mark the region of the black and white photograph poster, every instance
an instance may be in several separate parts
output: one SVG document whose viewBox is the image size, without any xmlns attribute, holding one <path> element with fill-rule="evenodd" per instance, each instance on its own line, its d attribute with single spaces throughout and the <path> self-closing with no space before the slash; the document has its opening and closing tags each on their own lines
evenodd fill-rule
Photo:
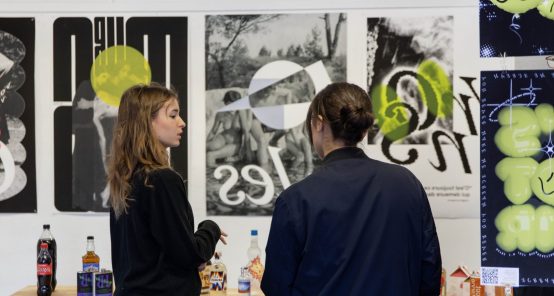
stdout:
<svg viewBox="0 0 554 296">
<path fill-rule="evenodd" d="M 210 15 L 206 17 L 206 174 L 207 194 L 206 199 L 208 215 L 253 216 L 266 216 L 272 214 L 276 197 L 287 187 L 309 175 L 321 162 L 313 153 L 304 124 L 309 105 L 315 94 L 331 82 L 346 81 L 346 15 L 342 13 L 319 14 Z"/>
<path fill-rule="evenodd" d="M 60 211 L 83 212 L 107 212 L 109 208 L 108 200 L 109 190 L 106 178 L 106 166 L 111 144 L 113 128 L 116 120 L 120 97 L 125 90 L 135 84 L 147 84 L 153 81 L 175 89 L 179 95 L 180 115 L 187 122 L 187 17 L 98 17 L 62 17 L 56 19 L 53 26 L 54 50 L 54 92 L 53 101 L 58 103 L 54 113 L 55 207 Z M 179 147 L 170 149 L 172 167 L 186 179 L 187 175 L 187 143 L 183 142 Z"/>
<path fill-rule="evenodd" d="M 35 154 L 34 76 L 35 22 L 34 18 L 0 18 L 0 163 L 0 213 L 30 213 L 37 212 Z"/>
<path fill-rule="evenodd" d="M 471 100 L 477 109 L 479 99 L 476 90 L 475 77 L 454 77 L 454 56 L 455 24 L 453 15 L 439 15 L 426 17 L 380 17 L 367 19 L 367 87 L 371 98 L 376 122 L 373 132 L 368 135 L 366 150 L 370 157 L 407 167 L 421 180 L 429 198 L 435 217 L 458 217 L 474 215 L 478 202 L 478 188 L 474 185 L 479 173 L 478 169 L 469 157 L 472 151 L 477 148 L 477 127 L 473 118 L 479 114 L 468 105 Z M 454 83 L 458 83 L 459 88 L 464 92 L 454 93 Z M 473 145 L 467 142 L 468 138 L 474 138 Z M 455 128 L 456 123 L 463 128 Z"/>
</svg>

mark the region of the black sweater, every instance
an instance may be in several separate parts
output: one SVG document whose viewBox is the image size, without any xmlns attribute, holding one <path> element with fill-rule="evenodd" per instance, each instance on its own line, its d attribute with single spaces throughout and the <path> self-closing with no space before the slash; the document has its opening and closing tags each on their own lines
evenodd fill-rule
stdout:
<svg viewBox="0 0 554 296">
<path fill-rule="evenodd" d="M 133 176 L 128 212 L 116 219 L 112 209 L 110 216 L 112 263 L 116 288 L 115 295 L 200 295 L 201 284 L 197 268 L 202 263 L 206 262 L 212 257 L 221 232 L 216 223 L 209 220 L 203 221 L 194 233 L 194 218 L 182 178 L 172 169 L 161 169 L 150 173 L 148 177 L 148 187 L 144 183 L 145 175 L 138 173 Z"/>
</svg>

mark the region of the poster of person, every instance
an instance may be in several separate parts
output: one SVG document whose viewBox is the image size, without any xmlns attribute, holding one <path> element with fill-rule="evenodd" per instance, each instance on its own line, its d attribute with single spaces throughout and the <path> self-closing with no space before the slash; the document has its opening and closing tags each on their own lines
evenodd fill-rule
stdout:
<svg viewBox="0 0 554 296">
<path fill-rule="evenodd" d="M 515 0 L 479 0 L 480 44 L 480 56 L 486 58 L 491 57 L 514 56 L 550 56 L 554 55 L 554 40 L 551 36 L 551 32 L 554 31 L 554 0 L 529 0 L 525 1 Z"/>
<path fill-rule="evenodd" d="M 34 74 L 35 22 L 34 18 L 0 18 L 0 213 L 28 213 L 37 211 L 35 153 Z"/>
<path fill-rule="evenodd" d="M 109 189 L 106 178 L 107 163 L 120 97 L 127 88 L 136 84 L 146 84 L 153 81 L 174 89 L 179 93 L 180 115 L 186 122 L 187 106 L 186 102 L 187 90 L 187 17 L 113 17 L 95 16 L 93 17 L 62 17 L 56 19 L 53 26 L 54 50 L 54 101 L 57 107 L 54 112 L 55 205 L 59 211 L 82 211 L 108 212 Z M 172 165 L 183 177 L 187 178 L 187 143 L 183 142 L 179 147 L 170 149 Z M 71 186 L 66 185 L 71 179 Z"/>
<path fill-rule="evenodd" d="M 481 220 L 481 249 L 482 283 L 493 285 L 505 285 L 554 286 L 554 142 L 553 138 L 554 126 L 554 71 L 481 71 Z"/>
<path fill-rule="evenodd" d="M 320 163 L 318 157 L 313 154 L 304 124 L 309 105 L 315 93 L 333 81 L 346 81 L 346 15 L 342 13 L 326 14 L 241 15 L 212 15 L 206 17 L 206 144 L 207 215 L 271 215 L 276 197 L 287 187 L 309 175 Z"/>
<path fill-rule="evenodd" d="M 420 179 L 428 195 L 435 217 L 468 217 L 475 216 L 478 203 L 478 189 L 474 185 L 478 178 L 477 166 L 472 166 L 471 152 L 471 138 L 476 138 L 473 142 L 475 149 L 477 144 L 477 130 L 473 117 L 478 115 L 477 110 L 470 108 L 470 101 L 478 102 L 479 98 L 473 83 L 477 78 L 461 77 L 457 80 L 459 93 L 454 93 L 454 16 L 431 16 L 429 17 L 383 17 L 367 19 L 367 86 L 372 100 L 373 110 L 376 120 L 374 130 L 369 134 L 365 148 L 368 155 L 373 158 L 407 167 Z"/>
</svg>

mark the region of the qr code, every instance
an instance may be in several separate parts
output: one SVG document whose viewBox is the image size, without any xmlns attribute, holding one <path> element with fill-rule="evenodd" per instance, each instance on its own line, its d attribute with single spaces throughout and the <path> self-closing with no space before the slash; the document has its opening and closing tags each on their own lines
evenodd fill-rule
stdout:
<svg viewBox="0 0 554 296">
<path fill-rule="evenodd" d="M 489 285 L 494 285 L 498 284 L 499 280 L 498 276 L 499 272 L 499 268 L 492 268 L 482 267 L 481 282 L 482 284 Z"/>
</svg>

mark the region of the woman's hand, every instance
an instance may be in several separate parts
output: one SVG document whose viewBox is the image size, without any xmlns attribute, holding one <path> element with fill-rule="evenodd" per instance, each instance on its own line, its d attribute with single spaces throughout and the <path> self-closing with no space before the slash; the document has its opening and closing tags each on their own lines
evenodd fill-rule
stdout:
<svg viewBox="0 0 554 296">
<path fill-rule="evenodd" d="M 228 234 L 222 230 L 221 229 L 221 234 L 219 239 L 223 244 L 227 245 L 226 236 L 227 238 Z"/>
</svg>

